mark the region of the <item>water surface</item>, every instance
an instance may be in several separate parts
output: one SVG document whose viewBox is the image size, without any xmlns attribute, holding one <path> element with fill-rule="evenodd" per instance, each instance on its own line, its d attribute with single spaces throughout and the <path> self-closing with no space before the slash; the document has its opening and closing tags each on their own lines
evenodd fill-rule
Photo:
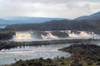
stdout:
<svg viewBox="0 0 100 66">
<path fill-rule="evenodd" d="M 7 26 L 5 25 L 1 25 L 0 28 L 5 28 Z"/>
<path fill-rule="evenodd" d="M 23 59 L 21 60 L 32 59 L 43 57 L 45 59 L 49 58 L 53 59 L 57 57 L 57 56 L 62 57 L 67 57 L 72 56 L 70 54 L 65 52 L 59 51 L 58 50 L 58 49 L 62 49 L 61 48 L 70 46 L 72 44 L 56 44 L 54 45 L 48 45 L 44 46 L 46 45 L 38 46 L 27 46 L 20 48 L 20 47 L 9 49 L 11 50 L 6 50 L 4 49 L 0 51 L 0 65 L 6 64 L 10 64 L 15 62 L 14 58 L 15 59 L 16 57 L 16 60 Z"/>
</svg>

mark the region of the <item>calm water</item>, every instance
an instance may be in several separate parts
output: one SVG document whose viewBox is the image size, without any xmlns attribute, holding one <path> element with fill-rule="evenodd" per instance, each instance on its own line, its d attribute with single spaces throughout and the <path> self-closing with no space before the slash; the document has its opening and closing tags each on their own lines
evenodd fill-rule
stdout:
<svg viewBox="0 0 100 66">
<path fill-rule="evenodd" d="M 27 59 L 31 59 L 43 57 L 44 59 L 49 58 L 53 59 L 57 57 L 57 56 L 62 57 L 62 56 L 67 57 L 71 56 L 70 55 L 70 54 L 65 52 L 59 51 L 58 50 L 58 49 L 62 49 L 61 48 L 70 46 L 72 44 L 61 44 L 57 45 L 45 45 L 47 46 L 44 45 L 36 47 L 37 46 L 30 46 L 32 47 L 26 46 L 21 48 L 19 47 L 8 50 L 4 50 L 4 49 L 0 51 L 0 65 L 6 64 L 10 64 L 15 62 L 14 58 L 18 59 L 17 60 L 21 59 L 26 60 Z"/>
<path fill-rule="evenodd" d="M 0 28 L 5 28 L 6 26 L 7 25 L 4 25 L 0 26 Z"/>
</svg>

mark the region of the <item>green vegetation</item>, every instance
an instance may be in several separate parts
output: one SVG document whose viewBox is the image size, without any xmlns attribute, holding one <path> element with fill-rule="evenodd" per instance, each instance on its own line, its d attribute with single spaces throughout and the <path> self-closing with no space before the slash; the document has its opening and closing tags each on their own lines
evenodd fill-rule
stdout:
<svg viewBox="0 0 100 66">
<path fill-rule="evenodd" d="M 65 38 L 69 36 L 68 33 L 58 31 L 55 31 L 51 32 L 52 34 L 61 38 Z"/>
<path fill-rule="evenodd" d="M 60 58 L 58 57 L 54 59 L 48 59 L 50 58 L 46 59 L 41 58 L 37 59 L 33 59 L 24 61 L 25 60 L 20 60 L 13 64 L 9 65 L 4 65 L 7 66 L 100 66 L 100 46 L 95 45 L 91 44 L 76 44 L 72 45 L 68 47 L 66 47 L 62 49 L 59 49 L 65 52 L 69 52 L 73 55 L 71 57 L 67 58 L 62 57 Z"/>
<path fill-rule="evenodd" d="M 15 32 L 7 31 L 0 31 L 0 40 L 7 40 L 12 38 L 13 36 L 14 34 L 15 36 Z"/>
<path fill-rule="evenodd" d="M 70 64 L 66 64 L 68 63 L 63 61 L 65 61 L 63 56 L 61 59 L 57 58 L 55 58 L 55 60 L 50 59 L 48 58 L 49 59 L 44 59 L 42 58 L 29 60 L 23 61 L 25 60 L 20 60 L 13 64 L 9 65 L 3 65 L 6 66 L 65 66 Z"/>
<path fill-rule="evenodd" d="M 44 41 L 40 41 L 26 42 L 12 42 L 14 41 L 10 42 L 0 42 L 0 50 L 3 49 L 8 49 L 15 48 L 19 46 L 21 47 L 24 46 L 34 46 L 45 45 L 56 44 L 60 44 L 64 43 L 62 44 L 67 43 L 83 43 L 92 41 L 96 41 L 98 40 L 90 39 L 75 39 L 69 40 L 65 39 L 67 40 L 58 40 Z"/>
<path fill-rule="evenodd" d="M 92 31 L 98 34 L 100 34 L 100 25 L 99 27 L 100 23 L 100 19 L 96 19 L 98 20 L 69 20 L 71 21 L 65 20 L 54 20 L 42 23 L 38 23 L 24 24 L 20 24 L 10 25 L 6 27 L 6 29 L 19 30 L 23 30 L 21 31 L 26 30 L 31 30 L 29 29 L 34 30 L 48 31 L 51 30 L 49 31 L 56 30 L 75 30 L 88 31 Z"/>
<path fill-rule="evenodd" d="M 100 66 L 100 46 L 95 45 L 91 44 L 75 44 L 73 45 L 69 46 L 71 47 L 67 47 L 60 50 L 67 52 L 69 52 L 73 55 L 69 58 L 73 60 L 72 65 L 75 66 L 79 66 L 77 65 L 81 66 L 79 65 L 84 66 Z"/>
</svg>

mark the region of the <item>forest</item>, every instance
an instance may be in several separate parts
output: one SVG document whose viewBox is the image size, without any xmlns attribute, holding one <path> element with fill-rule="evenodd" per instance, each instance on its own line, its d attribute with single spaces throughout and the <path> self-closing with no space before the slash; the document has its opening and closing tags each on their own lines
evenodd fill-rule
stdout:
<svg viewBox="0 0 100 66">
<path fill-rule="evenodd" d="M 15 32 L 11 31 L 0 31 L 0 40 L 8 40 L 12 38 L 13 36 L 14 34 L 15 36 Z"/>
<path fill-rule="evenodd" d="M 58 37 L 63 38 L 69 37 L 68 33 L 58 31 L 55 31 L 51 32 L 52 34 Z"/>
<path fill-rule="evenodd" d="M 9 25 L 5 27 L 7 28 L 4 29 L 9 30 L 7 29 L 16 30 L 22 30 L 20 31 L 27 30 L 31 30 L 36 31 L 34 30 L 47 31 L 62 30 L 75 30 L 88 31 L 92 31 L 98 34 L 100 34 L 100 25 L 99 27 L 100 23 L 100 19 L 95 19 L 97 20 L 54 20 L 42 23 L 34 23 L 20 24 Z"/>
</svg>

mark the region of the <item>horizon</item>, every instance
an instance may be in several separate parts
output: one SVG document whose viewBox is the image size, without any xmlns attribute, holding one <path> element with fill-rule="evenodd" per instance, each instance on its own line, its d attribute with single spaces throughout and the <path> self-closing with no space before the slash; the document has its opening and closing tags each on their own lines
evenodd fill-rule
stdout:
<svg viewBox="0 0 100 66">
<path fill-rule="evenodd" d="M 4 18 L 3 19 L 6 17 L 13 17 L 17 16 L 22 17 L 36 17 L 51 18 L 61 18 L 74 19 L 81 16 L 87 16 L 100 11 L 100 0 L 90 0 L 92 1 L 88 0 L 83 0 L 85 1 L 81 0 L 61 0 L 63 1 L 59 0 L 41 0 L 43 1 L 39 0 L 35 1 L 36 0 L 8 0 L 10 1 L 6 0 L 0 0 L 0 6 L 1 4 L 0 9 L 1 9 L 0 12 L 1 16 L 0 14 L 0 18 Z"/>
<path fill-rule="evenodd" d="M 34 18 L 57 18 L 57 17 L 35 17 L 35 16 L 5 16 L 5 17 L 0 17 L 1 19 L 6 19 L 9 20 L 13 18 L 16 18 L 17 17 L 19 18 L 19 17 L 29 17 L 30 18 L 30 17 L 34 17 Z M 83 15 L 78 17 L 82 17 L 82 16 L 89 16 L 94 14 L 100 12 L 100 11 L 93 13 L 89 15 Z M 62 19 L 70 19 L 70 18 L 62 18 Z M 73 18 L 75 19 L 78 18 L 77 16 L 76 18 Z M 72 18 L 71 20 L 73 20 Z M 9 19 L 9 18 L 11 18 Z M 58 17 L 59 18 L 59 17 Z"/>
</svg>

